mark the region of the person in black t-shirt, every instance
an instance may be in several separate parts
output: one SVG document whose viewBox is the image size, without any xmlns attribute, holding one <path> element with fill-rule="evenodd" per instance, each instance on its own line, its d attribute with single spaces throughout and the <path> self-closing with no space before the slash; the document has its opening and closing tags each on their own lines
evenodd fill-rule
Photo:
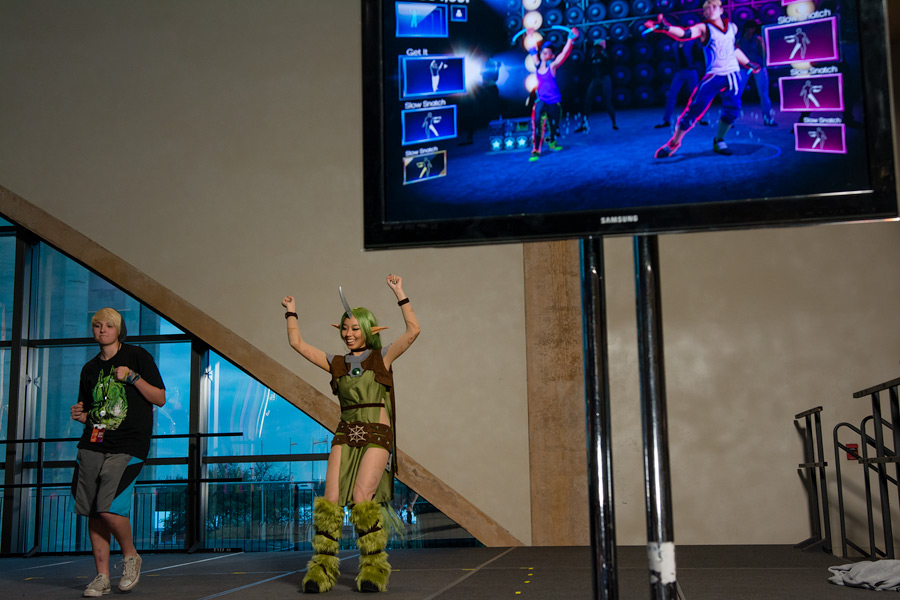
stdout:
<svg viewBox="0 0 900 600">
<path fill-rule="evenodd" d="M 129 517 L 134 483 L 149 452 L 154 406 L 163 406 L 166 401 L 164 384 L 152 356 L 142 348 L 123 343 L 125 328 L 121 314 L 109 307 L 96 312 L 91 321 L 94 340 L 99 344 L 100 352 L 82 367 L 77 403 L 70 408 L 71 418 L 86 425 L 78 445 L 78 456 L 72 486 L 76 514 L 88 516 L 89 532 L 97 575 L 84 591 L 84 597 L 98 597 L 110 592 L 109 565 L 111 536 L 115 538 L 122 549 L 124 568 L 118 587 L 121 591 L 130 591 L 138 583 L 141 561 L 133 543 Z"/>
</svg>

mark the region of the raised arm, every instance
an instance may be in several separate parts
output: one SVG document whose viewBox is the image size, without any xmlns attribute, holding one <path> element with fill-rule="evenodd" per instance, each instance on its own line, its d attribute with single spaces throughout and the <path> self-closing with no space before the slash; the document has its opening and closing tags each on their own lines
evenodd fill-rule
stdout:
<svg viewBox="0 0 900 600">
<path fill-rule="evenodd" d="M 557 69 L 567 60 L 571 53 L 573 48 L 574 40 L 578 38 L 579 34 L 577 28 L 572 28 L 568 35 L 566 43 L 560 53 L 556 57 L 549 67 L 555 71 Z"/>
<path fill-rule="evenodd" d="M 390 345 L 384 358 L 385 367 L 390 368 L 392 362 L 407 350 L 417 338 L 420 332 L 419 324 L 410 302 L 402 287 L 402 277 L 392 274 L 387 276 L 387 284 L 395 294 L 406 324 L 405 332 L 394 342 Z"/>
<path fill-rule="evenodd" d="M 291 347 L 312 363 L 326 371 L 330 370 L 326 355 L 323 351 L 303 341 L 299 329 L 298 317 L 296 311 L 294 296 L 287 296 L 282 300 L 282 304 L 286 311 L 285 316 L 288 339 Z"/>
<path fill-rule="evenodd" d="M 695 24 L 688 28 L 685 28 L 668 23 L 662 14 L 658 14 L 656 20 L 649 20 L 645 22 L 645 27 L 652 32 L 662 33 L 673 39 L 683 41 L 699 38 L 702 38 L 706 30 L 705 24 L 701 22 Z"/>
</svg>

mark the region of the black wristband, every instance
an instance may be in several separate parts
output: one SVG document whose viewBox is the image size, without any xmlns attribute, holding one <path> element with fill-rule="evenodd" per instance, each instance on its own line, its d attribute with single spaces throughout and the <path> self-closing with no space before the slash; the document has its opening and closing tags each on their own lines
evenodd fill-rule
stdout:
<svg viewBox="0 0 900 600">
<path fill-rule="evenodd" d="M 408 297 L 401 300 L 397 302 L 398 306 L 402 306 L 410 302 L 410 300 Z"/>
<path fill-rule="evenodd" d="M 296 312 L 285 312 L 285 319 L 289 318 L 290 317 L 298 318 L 298 316 Z"/>
</svg>

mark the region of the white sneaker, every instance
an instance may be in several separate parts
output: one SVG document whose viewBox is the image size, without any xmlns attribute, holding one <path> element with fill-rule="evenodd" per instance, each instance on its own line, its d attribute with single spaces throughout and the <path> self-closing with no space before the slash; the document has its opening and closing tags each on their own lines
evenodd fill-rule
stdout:
<svg viewBox="0 0 900 600">
<path fill-rule="evenodd" d="M 117 586 L 119 590 L 124 592 L 131 591 L 137 584 L 139 580 L 142 560 L 138 554 L 134 556 L 127 556 L 123 558 L 123 574 Z"/>
<path fill-rule="evenodd" d="M 105 574 L 98 574 L 97 575 L 92 582 L 88 584 L 83 593 L 83 597 L 100 597 L 111 592 L 110 580 Z"/>
</svg>

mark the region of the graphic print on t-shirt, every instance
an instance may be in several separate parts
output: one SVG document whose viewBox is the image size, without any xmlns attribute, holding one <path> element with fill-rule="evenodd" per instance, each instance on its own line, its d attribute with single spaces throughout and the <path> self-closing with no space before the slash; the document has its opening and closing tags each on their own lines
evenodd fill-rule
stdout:
<svg viewBox="0 0 900 600">
<path fill-rule="evenodd" d="M 117 429 L 125 419 L 128 407 L 125 387 L 123 383 L 116 380 L 113 374 L 115 367 L 111 367 L 109 374 L 105 376 L 102 368 L 98 377 L 98 381 L 93 390 L 93 405 L 88 414 L 92 423 L 101 425 L 110 431 Z"/>
</svg>

